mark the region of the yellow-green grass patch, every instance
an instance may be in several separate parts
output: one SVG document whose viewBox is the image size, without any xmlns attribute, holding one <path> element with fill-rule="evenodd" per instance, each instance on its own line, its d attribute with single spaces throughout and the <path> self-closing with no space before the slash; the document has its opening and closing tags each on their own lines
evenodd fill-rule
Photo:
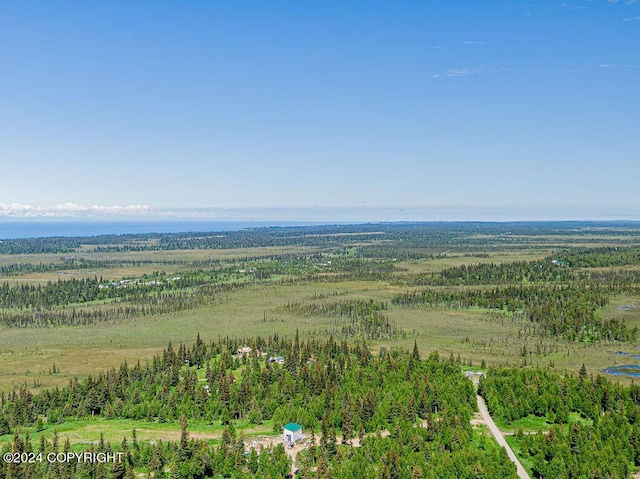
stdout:
<svg viewBox="0 0 640 479">
<path fill-rule="evenodd" d="M 19 429 L 22 434 L 28 432 L 33 445 L 37 445 L 41 435 L 51 442 L 57 431 L 59 445 L 63 443 L 68 439 L 72 445 L 86 445 L 97 444 L 102 436 L 104 441 L 109 442 L 114 446 L 120 443 L 125 436 L 131 445 L 134 428 L 137 440 L 142 441 L 179 441 L 181 433 L 181 427 L 178 421 L 173 422 L 159 423 L 155 421 L 124 419 L 108 419 L 96 416 L 77 420 L 71 420 L 58 424 L 45 424 L 47 428 L 38 432 L 35 427 L 23 427 Z M 215 441 L 220 439 L 224 427 L 217 421 L 211 424 L 200 422 L 193 422 L 188 424 L 187 431 L 190 437 L 203 440 Z M 273 434 L 273 426 L 269 420 L 258 426 L 252 425 L 245 421 L 237 421 L 234 425 L 238 436 L 247 438 L 252 437 L 260 437 Z M 0 436 L 0 444 L 12 443 L 13 433 Z"/>
</svg>

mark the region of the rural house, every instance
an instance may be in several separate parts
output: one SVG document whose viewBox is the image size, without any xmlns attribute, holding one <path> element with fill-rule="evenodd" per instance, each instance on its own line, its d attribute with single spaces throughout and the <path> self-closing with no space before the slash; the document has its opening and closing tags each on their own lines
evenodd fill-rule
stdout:
<svg viewBox="0 0 640 479">
<path fill-rule="evenodd" d="M 303 438 L 302 430 L 302 426 L 297 424 L 293 422 L 291 422 L 283 426 L 283 441 L 289 443 L 293 443 Z"/>
</svg>

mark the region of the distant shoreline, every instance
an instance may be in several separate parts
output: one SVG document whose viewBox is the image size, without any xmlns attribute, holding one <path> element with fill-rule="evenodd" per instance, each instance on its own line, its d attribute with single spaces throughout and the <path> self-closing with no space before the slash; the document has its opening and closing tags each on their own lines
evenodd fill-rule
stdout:
<svg viewBox="0 0 640 479">
<path fill-rule="evenodd" d="M 178 221 L 113 220 L 101 220 L 97 221 L 83 220 L 0 220 L 0 240 L 31 238 L 64 237 L 85 237 L 89 236 L 158 233 L 205 232 L 238 231 L 245 228 L 277 226 L 310 226 L 321 223 L 287 222 L 232 221 Z"/>
<path fill-rule="evenodd" d="M 138 219 L 102 219 L 98 220 L 80 219 L 34 219 L 0 218 L 0 240 L 8 240 L 32 238 L 69 237 L 88 237 L 106 235 L 152 234 L 165 234 L 191 232 L 226 232 L 239 231 L 246 228 L 291 227 L 378 224 L 400 224 L 404 223 L 423 224 L 431 223 L 484 224 L 544 224 L 569 225 L 579 227 L 622 227 L 640 228 L 640 221 L 628 220 L 534 220 L 512 221 L 461 221 L 457 220 L 449 221 L 438 220 L 434 221 L 286 221 L 208 221 L 174 220 L 170 221 L 158 219 L 150 220 Z"/>
</svg>

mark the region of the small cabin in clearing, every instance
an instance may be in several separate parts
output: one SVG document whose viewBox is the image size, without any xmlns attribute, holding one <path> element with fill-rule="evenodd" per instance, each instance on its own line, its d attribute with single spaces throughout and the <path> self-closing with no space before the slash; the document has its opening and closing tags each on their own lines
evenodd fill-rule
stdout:
<svg viewBox="0 0 640 479">
<path fill-rule="evenodd" d="M 239 356 L 242 356 L 247 355 L 252 352 L 252 348 L 247 346 L 243 346 L 245 347 L 239 347 L 237 351 Z"/>
<path fill-rule="evenodd" d="M 302 426 L 292 422 L 283 426 L 283 441 L 289 443 L 294 443 L 304 437 L 302 433 Z"/>
</svg>

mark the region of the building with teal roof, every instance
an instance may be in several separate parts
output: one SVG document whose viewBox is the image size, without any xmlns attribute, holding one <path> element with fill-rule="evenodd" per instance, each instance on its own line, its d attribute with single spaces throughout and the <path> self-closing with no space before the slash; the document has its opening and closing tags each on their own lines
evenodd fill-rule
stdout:
<svg viewBox="0 0 640 479">
<path fill-rule="evenodd" d="M 294 443 L 304 438 L 302 431 L 302 426 L 294 422 L 291 422 L 283 426 L 283 441 L 287 443 Z"/>
</svg>

